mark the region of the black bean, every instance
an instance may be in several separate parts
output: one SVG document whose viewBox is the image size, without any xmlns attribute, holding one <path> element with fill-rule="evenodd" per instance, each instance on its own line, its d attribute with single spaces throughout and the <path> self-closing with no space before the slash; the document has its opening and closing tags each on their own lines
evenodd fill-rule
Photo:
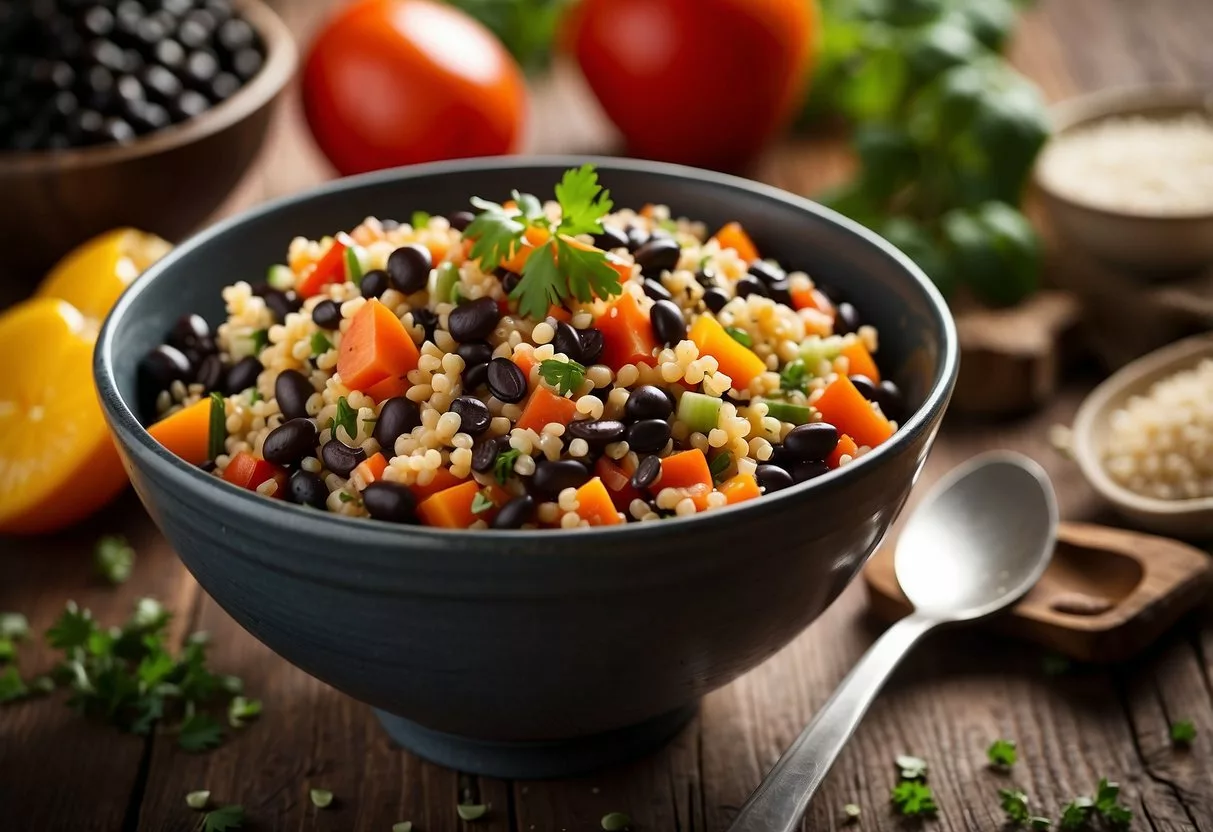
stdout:
<svg viewBox="0 0 1213 832">
<path fill-rule="evenodd" d="M 423 307 L 413 309 L 411 313 L 415 324 L 422 327 L 425 340 L 433 342 L 435 338 L 435 332 L 439 322 L 438 316 L 433 312 Z"/>
<path fill-rule="evenodd" d="M 192 368 L 187 357 L 177 348 L 167 344 L 162 344 L 149 352 L 143 363 L 143 368 L 155 383 L 158 389 L 167 389 L 175 380 L 186 381 L 190 378 Z"/>
<path fill-rule="evenodd" d="M 757 278 L 748 275 L 736 281 L 734 285 L 734 291 L 737 297 L 745 298 L 753 294 L 765 297 L 768 295 L 767 287 Z"/>
<path fill-rule="evenodd" d="M 571 324 L 561 321 L 548 321 L 554 324 L 555 333 L 552 343 L 554 350 L 558 353 L 564 353 L 570 360 L 582 363 L 586 363 L 583 356 L 582 343 L 578 332 Z"/>
<path fill-rule="evenodd" d="M 755 475 L 758 483 L 764 493 L 770 494 L 788 487 L 794 484 L 793 478 L 789 472 L 783 468 L 773 464 L 761 464 L 756 467 Z"/>
<path fill-rule="evenodd" d="M 831 424 L 824 422 L 816 422 L 796 426 L 784 437 L 783 446 L 798 460 L 818 461 L 825 460 L 835 448 L 839 438 L 837 429 Z"/>
<path fill-rule="evenodd" d="M 612 226 L 603 226 L 603 232 L 593 235 L 593 241 L 595 246 L 600 249 L 608 251 L 620 248 L 628 248 L 628 235 L 620 229 Z"/>
<path fill-rule="evenodd" d="M 706 289 L 714 288 L 719 284 L 714 273 L 703 270 L 695 272 L 694 278 L 700 285 Z"/>
<path fill-rule="evenodd" d="M 447 217 L 451 227 L 458 231 L 462 232 L 475 220 L 475 215 L 468 211 L 464 210 L 451 213 Z"/>
<path fill-rule="evenodd" d="M 385 291 L 389 288 L 389 278 L 386 271 L 376 269 L 366 272 L 363 276 L 360 285 L 360 291 L 363 298 L 369 299 L 381 297 Z"/>
<path fill-rule="evenodd" d="M 195 376 L 195 382 L 201 385 L 206 392 L 217 391 L 224 374 L 224 366 L 218 355 L 211 354 L 204 357 L 200 363 Z"/>
<path fill-rule="evenodd" d="M 425 288 L 432 265 L 432 255 L 425 246 L 418 244 L 410 244 L 397 249 L 389 256 L 386 266 L 391 286 L 404 294 L 413 294 Z"/>
<path fill-rule="evenodd" d="M 398 438 L 409 433 L 421 424 L 421 414 L 419 405 L 405 397 L 393 397 L 384 402 L 379 412 L 372 435 L 384 451 L 385 456 L 390 457 L 394 455 L 394 447 Z"/>
<path fill-rule="evenodd" d="M 194 314 L 187 314 L 178 319 L 169 333 L 167 343 L 183 351 L 190 350 L 206 353 L 214 352 L 216 348 L 208 323 L 201 316 Z"/>
<path fill-rule="evenodd" d="M 719 313 L 730 300 L 729 296 L 721 289 L 717 288 L 712 288 L 705 291 L 703 297 L 703 301 L 707 309 L 714 313 Z"/>
<path fill-rule="evenodd" d="M 489 362 L 487 372 L 487 382 L 489 390 L 496 398 L 503 402 L 514 404 L 521 402 L 526 396 L 528 391 L 528 379 L 521 369 L 510 359 L 498 357 Z"/>
<path fill-rule="evenodd" d="M 579 330 L 578 334 L 581 345 L 582 363 L 588 366 L 596 362 L 600 356 L 604 347 L 604 338 L 601 331 L 593 327 L 589 327 L 583 330 Z"/>
<path fill-rule="evenodd" d="M 521 281 L 521 276 L 514 272 L 499 267 L 495 272 L 501 282 L 503 290 L 507 295 L 511 294 Z"/>
<path fill-rule="evenodd" d="M 256 41 L 256 35 L 250 24 L 238 18 L 226 20 L 219 28 L 217 34 L 217 39 L 220 45 L 229 52 L 235 52 L 241 49 L 253 46 Z"/>
<path fill-rule="evenodd" d="M 596 387 L 591 390 L 589 394 L 597 398 L 606 403 L 610 393 L 614 388 L 614 384 L 609 384 L 604 387 Z"/>
<path fill-rule="evenodd" d="M 674 239 L 654 237 L 634 252 L 634 259 L 641 267 L 642 274 L 646 277 L 658 278 L 663 271 L 673 271 L 677 265 L 682 250 Z"/>
<path fill-rule="evenodd" d="M 790 282 L 786 279 L 769 284 L 768 289 L 768 296 L 773 300 L 788 307 L 792 307 L 793 303 L 790 291 Z"/>
<path fill-rule="evenodd" d="M 895 383 L 889 380 L 884 380 L 879 385 L 877 399 L 885 416 L 899 422 L 903 421 L 905 404 L 903 395 Z"/>
<path fill-rule="evenodd" d="M 503 506 L 492 521 L 491 527 L 495 529 L 518 529 L 533 519 L 535 512 L 535 499 L 528 495 L 523 495 L 512 499 Z"/>
<path fill-rule="evenodd" d="M 121 102 L 125 104 L 135 101 L 140 101 L 145 100 L 145 93 L 141 84 L 136 77 L 129 75 L 122 75 L 116 79 L 116 93 Z"/>
<path fill-rule="evenodd" d="M 577 488 L 586 483 L 590 478 L 591 474 L 588 468 L 582 463 L 576 460 L 560 460 L 554 461 L 542 459 L 537 466 L 531 482 L 538 491 L 554 497 L 566 488 Z"/>
<path fill-rule="evenodd" d="M 782 270 L 764 261 L 756 260 L 749 264 L 748 273 L 758 278 L 767 285 L 769 285 L 784 279 L 784 274 Z"/>
<path fill-rule="evenodd" d="M 584 420 L 570 422 L 567 428 L 567 433 L 570 437 L 582 439 L 593 447 L 601 447 L 624 438 L 627 428 L 623 422 L 609 419 L 601 419 L 596 421 Z"/>
<path fill-rule="evenodd" d="M 455 352 L 464 360 L 465 370 L 478 365 L 486 364 L 493 359 L 493 349 L 487 342 L 470 342 L 458 345 Z"/>
<path fill-rule="evenodd" d="M 415 522 L 415 500 L 410 490 L 400 483 L 385 481 L 378 481 L 367 486 L 362 492 L 363 503 L 372 518 L 382 521 L 407 524 Z"/>
<path fill-rule="evenodd" d="M 102 134 L 105 141 L 121 143 L 132 141 L 137 137 L 137 134 L 132 126 L 124 120 L 119 118 L 110 117 L 105 119 L 103 125 Z"/>
<path fill-rule="evenodd" d="M 630 449 L 639 453 L 655 453 L 664 448 L 671 435 L 671 427 L 665 419 L 655 418 L 639 420 L 629 428 L 627 435 L 628 444 Z"/>
<path fill-rule="evenodd" d="M 360 447 L 352 448 L 335 438 L 325 443 L 321 449 L 321 458 L 325 467 L 330 471 L 346 479 L 357 466 L 367 458 L 365 450 Z"/>
<path fill-rule="evenodd" d="M 157 43 L 153 54 L 157 63 L 170 69 L 179 69 L 185 65 L 185 49 L 177 41 L 167 38 Z"/>
<path fill-rule="evenodd" d="M 313 308 L 312 319 L 316 326 L 325 330 L 332 331 L 338 328 L 342 319 L 341 307 L 338 303 L 329 298 L 320 302 Z"/>
<path fill-rule="evenodd" d="M 216 470 L 217 466 L 214 460 L 207 460 L 198 465 L 199 469 L 206 473 L 212 473 Z"/>
<path fill-rule="evenodd" d="M 649 233 L 640 227 L 633 226 L 626 230 L 627 244 L 628 250 L 633 253 L 642 246 L 649 241 Z"/>
<path fill-rule="evenodd" d="M 141 80 L 146 90 L 162 104 L 168 104 L 182 92 L 182 86 L 178 78 L 167 68 L 157 65 L 153 65 L 145 68 L 141 75 Z"/>
<path fill-rule="evenodd" d="M 645 279 L 642 284 L 643 289 L 645 294 L 652 299 L 657 301 L 664 300 L 668 301 L 672 300 L 672 295 L 658 280 L 650 279 Z"/>
<path fill-rule="evenodd" d="M 502 445 L 498 439 L 488 439 L 474 446 L 471 466 L 472 470 L 481 473 L 486 473 L 493 469 L 496 460 L 502 449 Z"/>
<path fill-rule="evenodd" d="M 136 130 L 141 133 L 147 133 L 164 128 L 171 123 L 171 117 L 167 110 L 158 104 L 146 101 L 128 102 L 126 110 L 129 121 Z"/>
<path fill-rule="evenodd" d="M 270 288 L 264 295 L 264 301 L 278 323 L 284 322 L 287 315 L 299 311 L 302 306 L 302 300 L 294 290 L 284 291 Z"/>
<path fill-rule="evenodd" d="M 476 436 L 484 432 L 488 428 L 492 415 L 487 405 L 481 400 L 472 396 L 465 395 L 456 398 L 450 403 L 449 411 L 460 415 L 461 421 L 460 432 L 466 433 L 472 436 Z"/>
<path fill-rule="evenodd" d="M 867 401 L 876 401 L 879 395 L 877 386 L 873 380 L 866 376 L 861 374 L 857 374 L 849 376 L 851 382 Z"/>
<path fill-rule="evenodd" d="M 194 49 L 204 46 L 210 40 L 211 32 L 204 22 L 195 18 L 191 18 L 182 21 L 176 32 L 178 40 L 187 47 Z"/>
<path fill-rule="evenodd" d="M 326 510 L 329 492 L 326 486 L 319 476 L 306 470 L 297 470 L 291 476 L 288 482 L 286 498 L 294 504 L 309 506 L 321 510 Z"/>
<path fill-rule="evenodd" d="M 627 418 L 632 420 L 653 419 L 667 419 L 673 412 L 674 406 L 668 394 L 660 388 L 652 385 L 643 385 L 632 390 L 625 405 L 625 414 Z"/>
<path fill-rule="evenodd" d="M 297 464 L 305 457 L 313 454 L 316 447 L 318 431 L 313 421 L 306 418 L 295 418 L 287 421 L 270 432 L 264 439 L 262 453 L 265 460 L 284 467 L 291 467 Z"/>
<path fill-rule="evenodd" d="M 225 381 L 225 393 L 234 394 L 255 386 L 257 382 L 258 377 L 264 368 L 260 361 L 254 356 L 246 356 L 228 369 Z"/>
<path fill-rule="evenodd" d="M 655 483 L 661 472 L 661 462 L 659 457 L 653 455 L 642 458 L 631 480 L 632 486 L 641 490 L 646 489 Z"/>
<path fill-rule="evenodd" d="M 289 369 L 281 371 L 275 382 L 275 397 L 280 411 L 288 419 L 304 418 L 308 416 L 306 405 L 308 400 L 316 391 L 312 384 L 304 374 L 296 370 Z"/>
<path fill-rule="evenodd" d="M 860 327 L 860 319 L 856 308 L 848 302 L 843 302 L 836 305 L 836 313 L 834 327 L 834 334 L 843 335 L 854 332 Z"/>
<path fill-rule="evenodd" d="M 686 338 L 687 334 L 687 325 L 680 308 L 671 301 L 663 300 L 654 303 L 650 310 L 650 318 L 653 332 L 659 342 L 666 346 L 674 346 Z"/>
<path fill-rule="evenodd" d="M 195 51 L 188 56 L 182 74 L 186 83 L 200 90 L 205 90 L 219 72 L 219 63 L 212 53 L 205 51 Z"/>
<path fill-rule="evenodd" d="M 803 460 L 796 463 L 791 470 L 792 476 L 795 483 L 800 483 L 827 473 L 830 469 L 826 462 L 821 460 Z"/>
<path fill-rule="evenodd" d="M 207 93 L 215 103 L 225 101 L 237 92 L 241 85 L 241 81 L 235 76 L 226 72 L 219 72 L 208 86 Z"/>
<path fill-rule="evenodd" d="M 168 105 L 170 111 L 178 121 L 183 121 L 200 115 L 210 108 L 210 102 L 205 96 L 193 90 L 184 90 Z"/>
<path fill-rule="evenodd" d="M 483 364 L 478 364 L 465 369 L 462 375 L 462 384 L 464 392 L 471 392 L 476 390 L 487 384 L 488 374 L 488 363 Z"/>
<path fill-rule="evenodd" d="M 448 331 L 456 341 L 461 342 L 484 340 L 492 333 L 500 318 L 500 313 L 496 300 L 489 297 L 484 297 L 459 305 L 448 314 Z"/>
</svg>

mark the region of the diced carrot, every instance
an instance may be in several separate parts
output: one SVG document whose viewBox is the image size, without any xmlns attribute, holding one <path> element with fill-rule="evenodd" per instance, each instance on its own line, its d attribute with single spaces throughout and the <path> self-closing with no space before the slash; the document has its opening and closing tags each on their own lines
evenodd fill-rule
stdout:
<svg viewBox="0 0 1213 832">
<path fill-rule="evenodd" d="M 712 492 L 713 483 L 709 465 L 703 452 L 696 448 L 669 455 L 661 460 L 661 475 L 655 486 L 656 489 L 674 488 L 693 501 L 699 511 L 707 508 L 707 497 Z"/>
<path fill-rule="evenodd" d="M 632 272 L 632 266 L 610 252 L 603 252 L 607 262 L 617 273 L 621 282 L 628 280 Z M 592 245 L 585 243 L 566 235 L 561 235 L 561 239 L 572 247 L 585 251 L 603 251 Z"/>
<path fill-rule="evenodd" d="M 378 402 L 382 402 L 388 399 L 404 395 L 411 386 L 405 377 L 392 375 L 366 388 L 363 393 Z"/>
<path fill-rule="evenodd" d="M 626 365 L 643 363 L 652 366 L 657 362 L 653 354 L 658 345 L 652 330 L 649 315 L 641 309 L 637 298 L 629 292 L 625 292 L 610 304 L 604 314 L 596 320 L 596 326 L 603 334 L 603 348 L 599 361 L 615 371 Z"/>
<path fill-rule="evenodd" d="M 355 468 L 353 473 L 361 478 L 364 485 L 368 485 L 381 479 L 387 467 L 387 459 L 382 452 L 377 453 L 360 463 Z"/>
<path fill-rule="evenodd" d="M 849 360 L 848 375 L 865 375 L 874 382 L 879 383 L 881 379 L 879 370 L 873 358 L 862 341 L 858 339 L 841 350 L 840 355 L 845 357 Z"/>
<path fill-rule="evenodd" d="M 208 444 L 210 425 L 211 401 L 209 397 L 204 397 L 197 402 L 166 417 L 150 426 L 148 430 L 151 436 L 166 448 L 185 461 L 198 466 L 209 459 Z"/>
<path fill-rule="evenodd" d="M 749 500 L 762 495 L 755 478 L 752 474 L 746 474 L 738 473 L 721 484 L 718 489 L 725 495 L 727 503 L 731 505 Z"/>
<path fill-rule="evenodd" d="M 656 206 L 651 203 L 646 203 L 638 213 L 641 216 L 648 218 L 652 218 L 654 214 Z"/>
<path fill-rule="evenodd" d="M 893 432 L 892 424 L 867 401 L 846 376 L 839 376 L 826 387 L 814 405 L 821 413 L 824 420 L 852 438 L 860 445 L 875 447 L 890 437 Z"/>
<path fill-rule="evenodd" d="M 375 395 L 369 392 L 374 388 L 380 393 L 400 394 L 401 383 L 407 391 L 406 374 L 418 366 L 419 352 L 407 330 L 393 312 L 376 299 L 370 299 L 359 309 L 341 340 L 337 366 L 337 371 L 345 385 L 351 389 L 366 392 L 377 399 L 389 397 Z M 388 380 L 395 382 L 383 387 L 375 387 Z"/>
<path fill-rule="evenodd" d="M 541 434 L 545 424 L 556 423 L 567 426 L 572 420 L 576 412 L 576 404 L 570 399 L 559 396 L 544 387 L 539 386 L 531 393 L 515 426 L 524 429 L 529 428 Z"/>
<path fill-rule="evenodd" d="M 759 258 L 759 253 L 749 236 L 739 222 L 730 222 L 721 228 L 713 237 L 722 249 L 733 249 L 741 259 L 747 262 L 751 262 Z"/>
<path fill-rule="evenodd" d="M 287 474 L 285 470 L 265 460 L 258 458 L 247 452 L 240 452 L 230 460 L 223 474 L 223 478 L 230 483 L 249 490 L 255 491 L 262 485 L 272 479 L 277 483 L 277 489 L 272 496 L 280 498 L 284 496 L 283 492 L 287 481 Z"/>
<path fill-rule="evenodd" d="M 416 500 L 421 501 L 439 492 L 461 484 L 466 481 L 457 477 L 447 468 L 438 468 L 434 473 L 433 479 L 425 485 L 413 484 L 408 487 Z"/>
<path fill-rule="evenodd" d="M 529 352 L 516 352 L 512 357 L 512 359 L 529 381 L 531 377 L 531 372 L 534 367 L 538 366 L 540 362 L 534 358 L 533 353 Z"/>
<path fill-rule="evenodd" d="M 315 265 L 313 269 L 298 282 L 296 290 L 300 297 L 307 298 L 316 295 L 328 284 L 344 282 L 346 278 L 345 269 L 345 251 L 355 244 L 346 234 L 338 234 L 328 250 Z"/>
<path fill-rule="evenodd" d="M 835 312 L 833 304 L 816 286 L 811 288 L 797 287 L 790 290 L 794 308 L 816 310 L 833 318 Z"/>
<path fill-rule="evenodd" d="M 472 479 L 438 492 L 421 501 L 416 508 L 417 515 L 424 525 L 443 528 L 458 529 L 465 529 L 481 517 L 473 511 L 473 502 L 481 489 L 481 485 Z"/>
<path fill-rule="evenodd" d="M 448 254 L 451 252 L 451 248 L 445 240 L 437 239 L 433 239 L 427 242 L 426 247 L 429 251 L 431 256 L 431 263 L 436 265 L 446 259 Z"/>
<path fill-rule="evenodd" d="M 559 321 L 564 322 L 570 322 L 572 318 L 572 315 L 565 307 L 553 304 L 548 309 L 548 316 L 555 318 Z"/>
<path fill-rule="evenodd" d="M 534 249 L 544 244 L 550 237 L 550 232 L 543 227 L 531 226 L 525 231 L 524 240 L 512 251 L 510 256 L 498 264 L 508 270 L 520 274 Z M 485 271 L 492 271 L 491 267 Z"/>
<path fill-rule="evenodd" d="M 834 450 L 827 458 L 827 464 L 830 469 L 835 469 L 841 466 L 841 457 L 846 454 L 853 458 L 858 449 L 856 442 L 848 435 L 842 433 Z"/>
<path fill-rule="evenodd" d="M 708 314 L 701 314 L 692 326 L 688 337 L 699 347 L 700 355 L 710 355 L 715 358 L 719 366 L 720 371 L 729 376 L 735 389 L 744 390 L 749 387 L 752 380 L 767 370 L 766 364 L 751 350 L 741 344 L 730 336 L 714 317 Z"/>
<path fill-rule="evenodd" d="M 625 521 L 619 514 L 602 479 L 596 476 L 577 489 L 576 494 L 578 505 L 577 514 L 592 526 L 602 526 L 619 524 Z"/>
<path fill-rule="evenodd" d="M 633 500 L 642 498 L 640 492 L 632 486 L 630 476 L 620 465 L 603 454 L 595 465 L 594 474 L 602 480 L 616 509 L 627 514 Z"/>
</svg>

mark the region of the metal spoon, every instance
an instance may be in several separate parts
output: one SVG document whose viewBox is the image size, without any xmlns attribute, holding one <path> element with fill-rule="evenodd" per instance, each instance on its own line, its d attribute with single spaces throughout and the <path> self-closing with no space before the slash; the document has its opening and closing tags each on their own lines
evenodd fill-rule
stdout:
<svg viewBox="0 0 1213 832">
<path fill-rule="evenodd" d="M 906 524 L 895 550 L 895 573 L 915 612 L 892 627 L 873 645 L 742 807 L 728 832 L 793 832 L 823 779 L 886 680 L 908 650 L 928 632 L 941 625 L 976 620 L 1009 607 L 1029 591 L 1046 569 L 1054 548 L 1058 516 L 1054 492 L 1045 472 L 1033 461 L 1017 453 L 997 452 L 979 456 L 949 474 L 924 500 Z"/>
</svg>

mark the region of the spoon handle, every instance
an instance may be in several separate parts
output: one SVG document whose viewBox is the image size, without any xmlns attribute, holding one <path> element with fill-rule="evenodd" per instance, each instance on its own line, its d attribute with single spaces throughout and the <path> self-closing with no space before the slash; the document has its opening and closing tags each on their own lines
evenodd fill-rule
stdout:
<svg viewBox="0 0 1213 832">
<path fill-rule="evenodd" d="M 811 722 L 778 761 L 747 801 L 730 827 L 728 832 L 794 832 L 811 799 L 886 680 L 908 650 L 927 632 L 938 624 L 936 620 L 914 613 L 893 626 L 875 642 Z"/>
</svg>

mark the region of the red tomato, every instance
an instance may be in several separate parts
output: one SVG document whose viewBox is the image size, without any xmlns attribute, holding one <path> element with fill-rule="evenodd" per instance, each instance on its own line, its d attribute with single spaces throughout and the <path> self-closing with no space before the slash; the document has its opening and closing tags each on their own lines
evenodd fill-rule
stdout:
<svg viewBox="0 0 1213 832">
<path fill-rule="evenodd" d="M 714 168 L 734 168 L 751 158 L 786 123 L 799 104 L 806 86 L 817 21 L 817 9 L 814 0 L 582 0 L 569 19 L 568 43 L 598 101 L 626 139 L 633 155 Z"/>
<path fill-rule="evenodd" d="M 320 32 L 307 56 L 302 83 L 305 115 L 320 149 L 343 175 L 434 160 L 511 153 L 518 149 L 525 112 L 525 87 L 522 73 L 500 42 L 483 26 L 457 8 L 432 0 L 359 0 L 338 13 Z"/>
</svg>

